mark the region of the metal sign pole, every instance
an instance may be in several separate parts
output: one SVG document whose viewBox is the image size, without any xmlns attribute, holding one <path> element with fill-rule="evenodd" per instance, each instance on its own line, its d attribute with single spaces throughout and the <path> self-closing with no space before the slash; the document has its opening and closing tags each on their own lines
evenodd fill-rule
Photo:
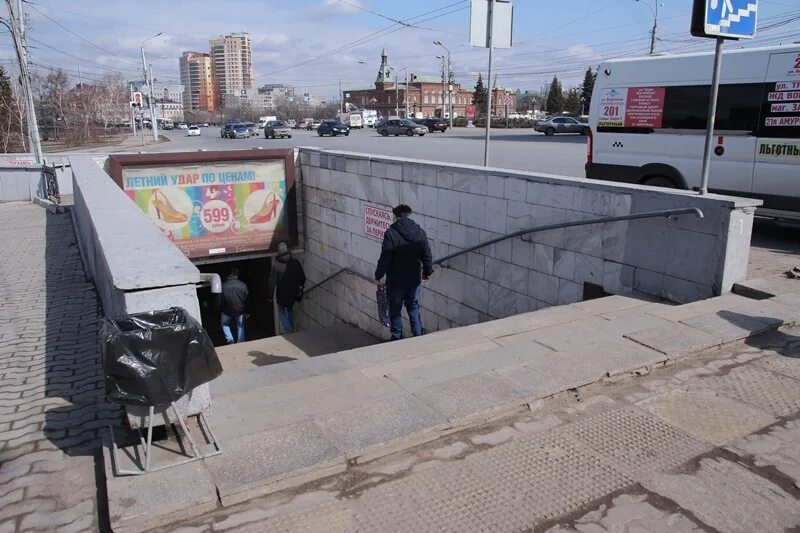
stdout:
<svg viewBox="0 0 800 533">
<path fill-rule="evenodd" d="M 489 59 L 487 85 L 487 110 L 485 140 L 484 161 L 484 166 L 489 166 L 489 149 L 491 133 L 492 101 L 492 71 L 493 49 L 493 22 L 494 0 L 488 0 L 487 44 L 489 49 Z"/>
<path fill-rule="evenodd" d="M 713 142 L 717 103 L 718 97 L 722 58 L 722 51 L 724 40 L 722 37 L 717 37 L 716 42 L 714 65 L 709 104 L 707 126 L 702 171 L 700 193 L 702 195 L 706 195 L 708 190 L 708 183 Z"/>
</svg>

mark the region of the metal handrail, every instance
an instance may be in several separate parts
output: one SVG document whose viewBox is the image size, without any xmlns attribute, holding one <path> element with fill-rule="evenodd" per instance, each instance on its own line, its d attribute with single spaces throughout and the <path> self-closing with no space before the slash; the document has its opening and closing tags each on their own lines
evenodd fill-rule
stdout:
<svg viewBox="0 0 800 533">
<path fill-rule="evenodd" d="M 447 268 L 444 263 L 454 258 L 499 242 L 532 233 L 548 230 L 610 222 L 662 217 L 670 218 L 674 216 L 685 214 L 693 214 L 700 218 L 704 218 L 702 211 L 697 208 L 682 208 L 675 209 L 641 213 L 635 214 L 567 222 L 535 227 L 519 231 L 501 236 L 446 256 L 433 262 L 433 265 L 440 265 Z"/>
<path fill-rule="evenodd" d="M 563 228 L 612 222 L 662 217 L 671 218 L 675 216 L 686 214 L 692 214 L 700 218 L 704 218 L 703 212 L 697 208 L 680 208 L 675 209 L 608 217 L 567 222 L 534 227 L 504 235 L 454 253 L 434 261 L 432 265 L 438 265 L 444 268 L 450 268 L 445 263 L 457 257 L 502 241 L 519 237 L 531 233 Z M 345 267 L 335 272 L 303 292 L 305 294 L 343 273 L 347 272 L 368 281 L 375 281 Z"/>
</svg>

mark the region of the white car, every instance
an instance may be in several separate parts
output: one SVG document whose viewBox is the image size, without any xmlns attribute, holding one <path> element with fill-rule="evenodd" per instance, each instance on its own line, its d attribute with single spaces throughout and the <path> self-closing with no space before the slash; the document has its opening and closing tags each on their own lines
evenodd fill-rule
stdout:
<svg viewBox="0 0 800 533">
<path fill-rule="evenodd" d="M 177 126 L 178 130 L 179 129 L 185 130 L 188 129 L 188 125 L 185 123 L 179 123 Z"/>
<path fill-rule="evenodd" d="M 198 126 L 192 125 L 194 126 L 189 126 L 187 130 L 187 136 L 200 136 L 201 134 L 200 128 Z"/>
</svg>

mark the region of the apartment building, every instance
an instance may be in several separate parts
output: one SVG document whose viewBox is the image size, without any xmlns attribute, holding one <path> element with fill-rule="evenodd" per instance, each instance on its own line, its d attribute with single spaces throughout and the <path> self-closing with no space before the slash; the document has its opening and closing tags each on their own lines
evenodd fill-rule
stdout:
<svg viewBox="0 0 800 533">
<path fill-rule="evenodd" d="M 253 69 L 251 40 L 247 33 L 238 33 L 219 37 L 210 41 L 210 54 L 218 104 L 222 103 L 225 95 L 241 95 L 242 91 L 252 89 L 254 84 L 254 73 Z"/>
<path fill-rule="evenodd" d="M 184 87 L 183 104 L 185 111 L 203 111 L 212 112 L 217 109 L 218 98 L 213 76 L 213 64 L 210 54 L 188 51 L 183 53 L 179 60 L 180 68 L 180 79 Z"/>
</svg>

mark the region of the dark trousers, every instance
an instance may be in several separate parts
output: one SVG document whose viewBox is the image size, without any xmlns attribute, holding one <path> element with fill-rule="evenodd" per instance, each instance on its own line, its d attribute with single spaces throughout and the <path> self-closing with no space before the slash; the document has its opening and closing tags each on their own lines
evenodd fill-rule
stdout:
<svg viewBox="0 0 800 533">
<path fill-rule="evenodd" d="M 410 288 L 402 288 L 387 286 L 387 293 L 389 305 L 389 312 L 391 328 L 391 340 L 397 340 L 403 338 L 403 330 L 402 311 L 403 305 L 405 305 L 409 318 L 411 329 L 414 336 L 421 336 L 423 331 L 420 318 L 419 303 L 420 285 Z"/>
</svg>

